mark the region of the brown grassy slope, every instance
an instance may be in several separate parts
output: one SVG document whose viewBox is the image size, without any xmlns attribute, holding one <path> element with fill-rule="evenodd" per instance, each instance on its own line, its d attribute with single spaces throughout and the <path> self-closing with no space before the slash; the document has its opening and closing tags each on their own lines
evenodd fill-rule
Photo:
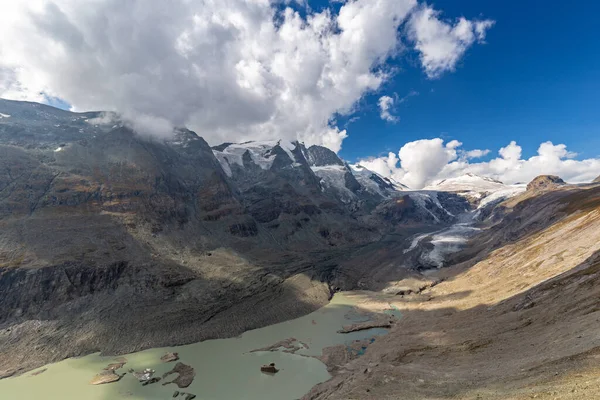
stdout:
<svg viewBox="0 0 600 400">
<path fill-rule="evenodd" d="M 331 380 L 314 388 L 306 399 L 525 399 L 533 398 L 588 399 L 600 398 L 600 267 L 600 197 L 598 187 L 586 190 L 571 190 L 556 199 L 553 206 L 561 210 L 561 217 L 551 225 L 492 251 L 474 265 L 465 264 L 439 271 L 448 279 L 422 294 L 400 297 L 394 304 L 403 311 L 404 316 L 389 335 L 371 345 L 364 356 L 344 366 L 339 374 Z M 527 224 L 544 227 L 543 221 L 534 221 L 536 212 L 529 212 Z M 536 207 L 535 198 L 526 207 Z M 540 210 L 538 218 L 548 218 Z"/>
</svg>

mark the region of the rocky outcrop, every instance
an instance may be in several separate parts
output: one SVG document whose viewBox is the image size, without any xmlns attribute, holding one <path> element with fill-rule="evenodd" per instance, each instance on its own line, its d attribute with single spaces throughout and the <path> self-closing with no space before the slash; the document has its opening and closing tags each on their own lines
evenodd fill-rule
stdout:
<svg viewBox="0 0 600 400">
<path fill-rule="evenodd" d="M 560 177 L 552 175 L 540 175 L 532 180 L 527 186 L 527 191 L 541 190 L 545 190 L 554 188 L 558 186 L 567 184 Z"/>
<path fill-rule="evenodd" d="M 314 145 L 306 148 L 307 160 L 311 166 L 325 166 L 334 165 L 345 166 L 344 162 L 331 150 L 322 146 Z"/>
<path fill-rule="evenodd" d="M 257 352 L 271 352 L 280 351 L 294 354 L 300 350 L 309 348 L 308 344 L 305 343 L 294 338 L 289 338 L 280 341 L 268 346 L 251 350 L 250 353 Z"/>
<path fill-rule="evenodd" d="M 275 374 L 280 371 L 277 369 L 275 363 L 269 363 L 271 364 L 262 365 L 260 368 L 261 372 L 269 374 Z"/>
<path fill-rule="evenodd" d="M 168 352 L 160 358 L 162 362 L 166 362 L 164 363 L 177 361 L 179 360 L 179 356 L 177 352 Z"/>
<path fill-rule="evenodd" d="M 124 362 L 118 362 L 109 364 L 108 366 L 103 369 L 106 370 L 114 371 L 118 369 L 120 369 L 127 363 L 123 361 Z"/>
<path fill-rule="evenodd" d="M 364 322 L 360 322 L 348 325 L 343 326 L 342 330 L 338 330 L 338 332 L 343 334 L 355 332 L 365 330 L 376 328 L 391 328 L 394 323 L 396 322 L 394 317 L 383 315 L 375 318 L 371 320 Z"/>
<path fill-rule="evenodd" d="M 600 176 L 597 177 L 597 178 L 593 180 L 593 183 L 600 183 Z"/>
<path fill-rule="evenodd" d="M 191 366 L 178 362 L 172 370 L 165 373 L 162 377 L 164 379 L 173 374 L 178 374 L 178 377 L 172 381 L 163 383 L 163 386 L 169 384 L 174 383 L 180 388 L 187 388 L 192 383 L 195 376 L 195 371 Z"/>
<path fill-rule="evenodd" d="M 124 375 L 119 375 L 112 370 L 106 370 L 96 375 L 90 382 L 91 385 L 97 385 L 111 383 L 119 381 L 123 376 Z"/>
</svg>

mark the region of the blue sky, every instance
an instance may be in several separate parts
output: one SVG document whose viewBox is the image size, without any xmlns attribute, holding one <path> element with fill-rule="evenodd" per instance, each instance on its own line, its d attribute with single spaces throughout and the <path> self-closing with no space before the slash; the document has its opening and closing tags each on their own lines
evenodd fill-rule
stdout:
<svg viewBox="0 0 600 400">
<path fill-rule="evenodd" d="M 172 0 L 167 7 L 164 0 L 125 1 L 115 7 L 115 0 L 33 0 L 25 2 L 0 0 L 0 97 L 43 102 L 79 111 L 96 110 L 116 111 L 135 130 L 162 138 L 172 135 L 174 126 L 187 125 L 212 144 L 253 140 L 294 140 L 326 146 L 350 162 L 358 161 L 374 171 L 418 188 L 437 180 L 473 172 L 509 182 L 523 182 L 541 174 L 556 174 L 574 182 L 587 182 L 600 174 L 600 116 L 597 99 L 600 88 L 599 2 L 572 2 L 477 0 L 441 0 L 429 3 L 415 0 L 308 0 L 309 8 L 300 0 L 246 1 Z M 381 113 L 382 104 L 391 105 L 387 115 Z M 481 159 L 473 150 L 489 150 Z"/>
<path fill-rule="evenodd" d="M 485 44 L 471 47 L 453 72 L 446 72 L 438 79 L 429 79 L 419 65 L 417 52 L 407 47 L 403 55 L 387 63 L 398 68 L 395 76 L 374 93 L 369 93 L 360 101 L 354 114 L 337 118 L 339 125 L 346 127 L 350 136 L 344 140 L 340 156 L 352 161 L 397 151 L 406 142 L 427 138 L 458 139 L 468 149 L 491 149 L 488 159 L 493 157 L 498 149 L 514 139 L 523 147 L 523 158 L 536 154 L 540 142 L 564 143 L 583 158 L 600 156 L 600 114 L 598 110 L 600 87 L 600 32 L 596 17 L 600 12 L 600 2 L 580 2 L 576 8 L 569 2 L 545 2 L 538 0 L 521 2 L 464 0 L 460 1 L 440 0 L 429 4 L 442 11 L 442 17 L 451 21 L 459 17 L 492 19 L 496 23 L 487 33 Z M 380 119 L 377 101 L 381 95 L 404 97 L 413 92 L 419 92 L 394 108 L 399 120 L 396 124 Z M 311 9 L 317 10 L 327 7 L 339 8 L 342 3 L 333 4 L 326 1 L 310 1 Z M 49 97 L 47 103 L 62 108 L 69 108 L 68 102 Z"/>
<path fill-rule="evenodd" d="M 396 109 L 400 121 L 394 124 L 380 120 L 376 103 L 377 93 L 366 97 L 363 102 L 366 106 L 356 114 L 361 118 L 348 126 L 349 136 L 344 142 L 340 154 L 350 160 L 390 151 L 396 152 L 403 143 L 419 139 L 439 137 L 462 141 L 465 148 L 492 149 L 492 154 L 511 140 L 516 140 L 523 148 L 523 156 L 528 157 L 536 153 L 540 143 L 549 140 L 555 143 L 565 143 L 569 149 L 587 158 L 600 156 L 600 29 L 598 21 L 600 3 L 590 1 L 573 3 L 569 2 L 525 1 L 455 1 L 445 0 L 432 3 L 448 18 L 466 17 L 471 18 L 480 16 L 493 19 L 497 23 L 487 32 L 486 44 L 472 47 L 461 61 L 455 71 L 446 73 L 439 79 L 429 80 L 418 65 L 412 65 L 404 59 L 398 64 L 402 69 L 395 78 L 384 86 L 382 93 L 397 93 L 402 97 L 412 90 L 419 91 L 419 96 L 412 97 Z"/>
</svg>

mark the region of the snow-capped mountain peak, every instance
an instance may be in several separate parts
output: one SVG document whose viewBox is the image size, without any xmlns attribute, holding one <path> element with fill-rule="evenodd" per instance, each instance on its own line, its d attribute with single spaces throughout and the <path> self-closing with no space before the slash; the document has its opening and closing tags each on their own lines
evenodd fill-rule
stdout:
<svg viewBox="0 0 600 400">
<path fill-rule="evenodd" d="M 467 173 L 460 176 L 441 180 L 434 183 L 424 188 L 426 190 L 433 190 L 453 192 L 488 192 L 500 190 L 508 187 L 502 182 L 489 177 L 482 176 L 472 173 Z"/>
<path fill-rule="evenodd" d="M 278 152 L 276 149 L 281 149 L 289 158 L 293 164 L 297 163 L 296 157 L 294 156 L 293 152 L 299 144 L 296 142 L 292 142 L 284 140 L 276 141 L 253 141 L 236 144 L 237 143 L 224 143 L 218 146 L 213 147 L 213 152 L 228 176 L 232 176 L 232 172 L 231 167 L 236 164 L 244 168 L 244 155 L 248 153 L 253 163 L 265 170 L 269 170 L 273 164 Z"/>
<path fill-rule="evenodd" d="M 349 166 L 359 182 L 360 182 L 366 187 L 373 191 L 381 194 L 382 193 L 387 192 L 388 196 L 392 192 L 410 190 L 407 186 L 390 178 L 385 177 L 375 172 L 368 169 L 360 164 L 354 164 Z"/>
<path fill-rule="evenodd" d="M 303 143 L 280 140 L 276 141 L 256 141 L 241 143 L 225 143 L 213 147 L 213 152 L 225 172 L 229 177 L 233 177 L 237 174 L 245 174 L 244 170 L 253 164 L 263 170 L 277 173 L 281 169 L 285 170 L 308 167 L 320 183 L 322 190 L 330 193 L 345 203 L 352 203 L 365 196 L 372 198 L 373 196 L 387 198 L 393 196 L 398 192 L 408 190 L 406 186 L 390 178 L 384 177 L 360 165 L 349 165 L 334 152 L 325 147 L 313 145 L 307 148 Z M 285 160 L 276 157 L 283 156 Z M 275 164 L 276 159 L 281 160 Z"/>
</svg>

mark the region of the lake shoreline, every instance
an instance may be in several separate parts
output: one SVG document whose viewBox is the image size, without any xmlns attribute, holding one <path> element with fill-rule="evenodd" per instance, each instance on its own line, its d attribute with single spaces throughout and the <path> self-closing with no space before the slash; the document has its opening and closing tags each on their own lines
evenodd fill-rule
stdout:
<svg viewBox="0 0 600 400">
<path fill-rule="evenodd" d="M 275 400 L 299 398 L 310 391 L 313 386 L 331 379 L 338 369 L 340 364 L 362 355 L 366 349 L 377 337 L 388 333 L 383 329 L 371 329 L 343 334 L 338 332 L 345 325 L 364 322 L 386 308 L 385 303 L 380 304 L 380 308 L 365 307 L 365 299 L 382 295 L 373 293 L 368 296 L 360 292 L 337 293 L 329 304 L 303 317 L 246 332 L 235 338 L 210 340 L 177 347 L 154 348 L 121 356 L 128 360 L 121 371 L 150 369 L 156 370 L 156 376 L 161 376 L 166 368 L 173 368 L 173 363 L 160 363 L 160 356 L 167 352 L 178 352 L 182 362 L 193 367 L 196 372 L 196 377 L 187 392 L 196 394 L 198 399 L 225 399 L 229 398 Z M 94 387 L 89 384 L 90 379 L 116 359 L 96 354 L 64 360 L 58 363 L 41 366 L 45 372 L 35 376 L 37 369 L 30 373 L 0 381 L 0 391 L 10 393 L 20 393 L 21 398 L 31 392 L 33 400 L 36 389 L 47 393 L 46 385 L 52 386 L 61 381 L 77 394 L 74 398 L 86 398 L 91 400 L 164 398 L 178 388 L 163 388 L 162 382 L 142 387 L 129 373 L 117 382 Z M 273 376 L 262 376 L 259 366 L 273 362 L 282 370 Z M 69 394 L 59 390 L 55 398 L 69 400 Z M 240 383 L 238 388 L 223 383 L 232 380 Z M 284 341 L 288 348 L 276 345 Z"/>
</svg>

